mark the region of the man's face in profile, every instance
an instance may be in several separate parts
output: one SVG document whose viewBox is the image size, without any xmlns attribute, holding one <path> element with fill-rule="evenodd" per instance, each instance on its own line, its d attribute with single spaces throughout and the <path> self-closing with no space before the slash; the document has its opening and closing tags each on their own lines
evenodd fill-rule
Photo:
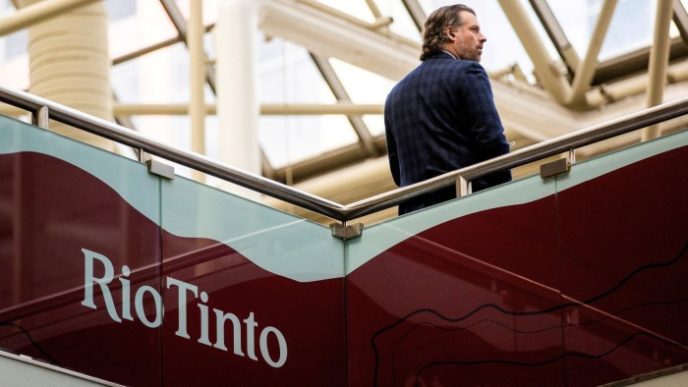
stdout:
<svg viewBox="0 0 688 387">
<path fill-rule="evenodd" d="M 460 16 L 463 23 L 461 26 L 457 27 L 454 41 L 451 43 L 461 59 L 480 62 L 484 43 L 487 39 L 481 32 L 477 17 L 471 13 L 466 11 L 461 11 Z"/>
</svg>

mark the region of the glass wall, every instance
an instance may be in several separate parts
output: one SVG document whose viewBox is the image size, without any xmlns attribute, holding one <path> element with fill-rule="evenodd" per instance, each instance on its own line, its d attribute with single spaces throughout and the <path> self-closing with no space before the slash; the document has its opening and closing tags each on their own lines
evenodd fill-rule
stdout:
<svg viewBox="0 0 688 387">
<path fill-rule="evenodd" d="M 330 229 L 178 176 L 170 181 L 150 174 L 143 164 L 108 153 L 9 118 L 0 118 L 0 348 L 42 359 L 52 364 L 127 385 L 302 385 L 344 385 L 346 368 L 345 341 L 343 242 L 330 236 Z"/>
<path fill-rule="evenodd" d="M 404 216 L 366 229 L 362 238 L 347 243 L 347 318 L 350 385 L 412 385 L 577 386 L 600 385 L 687 362 L 685 325 L 688 321 L 688 288 L 684 279 L 688 272 L 688 181 L 685 177 L 688 153 L 688 132 L 684 132 L 573 166 L 571 172 L 546 181 L 537 176 Z"/>
<path fill-rule="evenodd" d="M 360 237 L 344 241 L 332 237 L 328 228 L 178 176 L 171 180 L 150 174 L 143 164 L 84 145 L 12 119 L 0 117 L 0 347 L 108 380 L 129 385 L 415 385 L 471 383 L 503 386 L 603 384 L 688 362 L 685 327 L 688 322 L 688 241 L 684 232 L 688 227 L 688 133 L 684 131 L 575 165 L 569 173 L 545 180 L 536 175 L 366 228 Z"/>
</svg>

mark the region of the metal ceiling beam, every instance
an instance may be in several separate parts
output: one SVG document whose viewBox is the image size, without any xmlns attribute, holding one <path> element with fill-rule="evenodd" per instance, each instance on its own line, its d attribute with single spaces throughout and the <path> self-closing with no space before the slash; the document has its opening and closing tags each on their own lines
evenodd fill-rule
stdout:
<svg viewBox="0 0 688 387">
<path fill-rule="evenodd" d="M 180 42 L 181 40 L 180 36 L 175 36 L 177 37 L 167 39 L 133 51 L 123 55 L 118 56 L 112 60 L 112 65 L 114 66 L 137 58 L 147 54 L 173 45 Z"/>
<path fill-rule="evenodd" d="M 349 15 L 345 17 L 318 2 L 289 0 L 273 0 L 264 4 L 259 25 L 264 33 L 290 41 L 324 57 L 336 58 L 393 80 L 398 80 L 419 64 L 418 55 L 420 48 L 418 42 L 390 33 L 383 34 L 371 29 L 369 24 L 353 18 Z"/>
<path fill-rule="evenodd" d="M 173 45 L 182 41 L 181 35 L 178 34 L 177 36 L 167 39 L 161 41 L 138 49 L 128 53 L 120 56 L 113 59 L 112 64 L 117 65 L 135 59 L 139 57 L 147 54 Z M 208 33 L 215 27 L 215 23 L 210 24 L 205 26 L 205 32 Z"/>
<path fill-rule="evenodd" d="M 291 0 L 309 7 L 336 17 L 340 19 L 361 27 L 374 31 L 377 31 L 384 27 L 387 27 L 393 20 L 389 17 L 385 17 L 381 16 L 373 22 L 368 22 L 339 9 L 339 8 L 330 6 L 317 0 Z"/>
<path fill-rule="evenodd" d="M 649 64 L 650 51 L 651 47 L 646 47 L 627 53 L 605 61 L 598 64 L 595 76 L 592 82 L 593 85 L 598 85 L 619 79 L 623 79 L 635 73 L 642 72 L 646 72 Z M 688 60 L 688 45 L 679 37 L 671 39 L 670 48 L 670 61 Z"/>
<path fill-rule="evenodd" d="M 519 0 L 498 0 L 506 16 L 525 49 L 534 66 L 534 71 L 540 84 L 551 94 L 556 101 L 563 105 L 567 102 L 570 92 L 570 85 L 558 68 L 556 64 L 550 56 L 548 50 Z"/>
<path fill-rule="evenodd" d="M 688 46 L 688 13 L 685 8 L 682 4 L 680 0 L 674 0 L 673 7 L 674 14 L 673 18 L 674 22 L 678 29 L 685 45 Z"/>
<path fill-rule="evenodd" d="M 419 0 L 401 0 L 404 6 L 411 17 L 412 20 L 419 32 L 421 32 L 423 28 L 427 16 L 425 11 L 418 1 Z"/>
<path fill-rule="evenodd" d="M 99 1 L 100 0 L 47 0 L 24 7 L 19 9 L 10 15 L 0 19 L 0 36 L 9 34 L 36 24 L 42 21 L 56 16 L 64 12 Z M 16 7 L 17 3 L 13 3 Z"/>
<path fill-rule="evenodd" d="M 188 33 L 187 23 L 179 8 L 174 0 L 159 0 L 164 9 L 180 36 L 180 40 L 187 44 L 187 31 Z M 214 67 L 210 64 L 206 67 L 206 80 L 213 93 L 215 93 L 215 88 L 216 80 Z"/>
<path fill-rule="evenodd" d="M 164 9 L 173 25 L 178 32 L 180 36 L 182 41 L 186 41 L 187 29 L 187 24 L 186 20 L 174 0 L 159 0 Z"/>
<path fill-rule="evenodd" d="M 383 16 L 379 8 L 374 0 L 366 0 L 367 5 L 375 19 L 375 21 L 370 25 L 374 29 L 381 29 L 388 32 L 390 24 L 394 21 L 391 17 L 387 17 Z"/>
<path fill-rule="evenodd" d="M 525 48 L 534 66 L 536 78 L 546 91 L 562 106 L 576 110 L 584 110 L 598 106 L 603 103 L 609 102 L 604 95 L 604 90 L 599 87 L 591 89 L 593 79 L 597 70 L 597 57 L 617 0 L 605 0 L 586 57 L 577 67 L 573 87 L 566 79 L 558 65 L 550 57 L 548 50 L 519 0 L 498 0 L 504 12 Z"/>
<path fill-rule="evenodd" d="M 575 74 L 575 70 L 579 63 L 580 59 L 577 53 L 562 28 L 547 1 L 545 0 L 530 0 L 530 3 L 542 24 L 569 72 L 571 79 Z"/>
<path fill-rule="evenodd" d="M 339 103 L 350 103 L 352 102 L 345 88 L 328 59 L 309 52 L 311 58 L 326 82 Z M 357 135 L 362 146 L 366 153 L 371 156 L 376 156 L 380 155 L 380 151 L 376 148 L 369 130 L 367 126 L 360 115 L 346 115 L 349 121 Z"/>
<path fill-rule="evenodd" d="M 585 106 L 586 93 L 590 87 L 593 79 L 598 61 L 599 52 L 600 52 L 615 10 L 618 0 L 605 0 L 599 13 L 597 22 L 593 31 L 584 60 L 576 67 L 576 72 L 573 81 L 570 100 L 573 104 Z"/>
<path fill-rule="evenodd" d="M 382 18 L 382 14 L 374 0 L 365 0 L 371 12 L 375 18 L 375 19 L 379 19 Z"/>
</svg>

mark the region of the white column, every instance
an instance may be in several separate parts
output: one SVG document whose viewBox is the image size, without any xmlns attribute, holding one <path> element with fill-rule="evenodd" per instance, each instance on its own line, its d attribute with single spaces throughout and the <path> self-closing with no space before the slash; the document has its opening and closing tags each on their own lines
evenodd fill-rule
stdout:
<svg viewBox="0 0 688 387">
<path fill-rule="evenodd" d="M 31 92 L 106 120 L 112 120 L 112 95 L 110 85 L 110 61 L 108 45 L 107 17 L 104 2 L 98 2 L 82 6 L 43 21 L 29 28 L 29 44 Z M 114 143 L 101 137 L 55 123 L 51 123 L 51 129 L 65 135 L 111 151 L 115 149 Z M 37 0 L 20 0 L 19 5 L 24 6 L 35 4 Z"/>
<path fill-rule="evenodd" d="M 223 0 L 219 5 L 217 20 L 214 31 L 216 47 L 216 86 L 220 160 L 233 166 L 255 174 L 260 174 L 261 169 L 258 136 L 258 120 L 260 109 L 257 88 L 257 46 L 258 38 L 257 15 L 262 2 L 253 0 Z M 246 191 L 223 187 L 245 196 Z M 248 195 L 254 199 L 259 195 Z"/>
</svg>

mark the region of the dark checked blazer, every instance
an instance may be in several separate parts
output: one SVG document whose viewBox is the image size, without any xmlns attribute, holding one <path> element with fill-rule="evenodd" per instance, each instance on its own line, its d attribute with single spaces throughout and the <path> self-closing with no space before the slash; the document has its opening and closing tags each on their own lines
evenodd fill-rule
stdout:
<svg viewBox="0 0 688 387">
<path fill-rule="evenodd" d="M 507 153 L 509 149 L 501 122 L 494 104 L 490 82 L 484 69 L 478 62 L 458 60 L 445 52 L 438 52 L 426 59 L 395 86 L 386 99 L 384 117 L 389 162 L 395 183 L 402 187 Z M 399 208 L 400 215 L 456 197 L 454 187 L 450 187 L 402 203 Z M 495 173 L 472 181 L 473 192 L 511 180 L 510 171 Z"/>
</svg>

